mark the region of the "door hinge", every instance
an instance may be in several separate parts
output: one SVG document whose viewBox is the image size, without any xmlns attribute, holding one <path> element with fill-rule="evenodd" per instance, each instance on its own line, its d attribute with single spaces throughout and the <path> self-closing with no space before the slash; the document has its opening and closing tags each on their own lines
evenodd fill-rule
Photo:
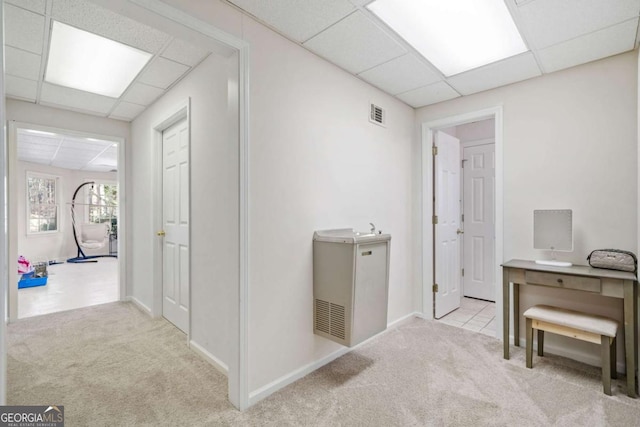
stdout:
<svg viewBox="0 0 640 427">
<path fill-rule="evenodd" d="M 433 147 L 432 145 L 432 152 L 434 156 L 438 155 L 438 147 L 434 145 Z"/>
<path fill-rule="evenodd" d="M 433 215 L 432 218 L 432 224 L 434 225 L 438 224 L 438 217 L 437 215 Z"/>
<path fill-rule="evenodd" d="M 461 217 L 461 222 L 464 222 L 464 214 L 462 214 Z"/>
<path fill-rule="evenodd" d="M 464 268 L 463 268 L 461 273 L 462 275 L 463 278 L 464 276 Z"/>
<path fill-rule="evenodd" d="M 438 291 L 438 285 L 437 283 L 433 285 L 432 289 L 434 293 L 437 293 Z"/>
<path fill-rule="evenodd" d="M 462 159 L 461 162 L 461 167 L 464 168 L 465 162 L 469 160 L 466 159 Z"/>
</svg>

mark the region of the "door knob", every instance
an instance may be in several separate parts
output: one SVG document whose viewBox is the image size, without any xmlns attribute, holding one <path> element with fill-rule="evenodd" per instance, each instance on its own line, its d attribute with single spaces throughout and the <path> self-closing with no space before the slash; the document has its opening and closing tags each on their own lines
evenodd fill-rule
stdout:
<svg viewBox="0 0 640 427">
<path fill-rule="evenodd" d="M 459 236 L 459 234 L 464 234 L 464 231 L 463 231 L 459 229 L 458 228 L 456 232 Z"/>
<path fill-rule="evenodd" d="M 166 234 L 164 230 L 159 231 L 157 232 L 157 236 L 165 236 Z"/>
</svg>

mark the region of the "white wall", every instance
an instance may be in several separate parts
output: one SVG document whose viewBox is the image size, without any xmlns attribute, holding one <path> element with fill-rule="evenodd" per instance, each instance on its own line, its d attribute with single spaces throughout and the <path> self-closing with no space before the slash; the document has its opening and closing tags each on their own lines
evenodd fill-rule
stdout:
<svg viewBox="0 0 640 427">
<path fill-rule="evenodd" d="M 495 136 L 495 119 L 487 119 L 485 120 L 477 121 L 456 126 L 456 135 L 462 143 L 488 139 L 493 139 Z"/>
<path fill-rule="evenodd" d="M 73 238 L 70 208 L 71 199 L 75 190 L 79 185 L 87 180 L 112 181 L 117 182 L 117 173 L 102 173 L 78 171 L 19 161 L 16 175 L 18 196 L 17 203 L 18 253 L 31 261 L 64 260 L 77 255 L 77 247 Z M 27 172 L 35 172 L 59 177 L 57 194 L 59 207 L 59 228 L 57 233 L 27 234 L 26 179 Z M 82 224 L 84 219 L 84 206 L 76 206 L 76 224 Z M 108 254 L 108 243 L 104 248 L 91 251 L 84 249 L 86 255 L 103 254 Z M 85 203 L 82 198 L 78 198 L 77 203 Z M 86 193 L 82 192 L 82 196 Z"/>
<path fill-rule="evenodd" d="M 574 251 L 557 257 L 579 264 L 586 264 L 586 257 L 591 250 L 599 248 L 619 248 L 637 252 L 637 168 L 638 164 L 637 147 L 637 53 L 632 52 L 508 86 L 423 108 L 417 111 L 417 124 L 499 105 L 504 107 L 504 252 L 504 261 L 514 258 L 537 259 L 546 254 L 532 248 L 532 213 L 534 209 L 573 208 L 574 232 Z M 521 292 L 521 310 L 540 302 L 598 313 L 621 319 L 621 301 L 575 292 L 526 287 Z M 597 363 L 599 355 L 590 346 L 550 336 L 548 342 L 580 348 Z M 414 148 L 414 156 L 420 157 L 419 141 Z M 420 169 L 415 169 L 414 182 L 419 182 Z M 620 346 L 619 361 L 625 354 Z"/>
<path fill-rule="evenodd" d="M 160 242 L 155 233 L 153 196 L 155 172 L 153 160 L 157 158 L 151 129 L 173 113 L 176 107 L 191 98 L 191 195 L 191 297 L 192 307 L 191 340 L 225 364 L 229 365 L 229 324 L 235 303 L 233 297 L 237 292 L 239 265 L 238 250 L 238 146 L 228 135 L 232 124 L 228 119 L 227 103 L 228 81 L 234 58 L 227 59 L 212 54 L 183 80 L 132 122 L 131 171 L 131 185 L 130 194 L 134 194 L 130 206 L 133 217 L 132 228 L 132 282 L 129 294 L 148 307 L 153 306 L 153 250 Z"/>
<path fill-rule="evenodd" d="M 441 131 L 459 139 L 461 143 L 462 143 L 487 139 L 491 139 L 495 137 L 495 119 L 486 119 L 484 120 L 476 121 L 452 127 L 441 129 Z"/>
<path fill-rule="evenodd" d="M 321 59 L 263 26 L 222 1 L 168 0 L 170 4 L 250 42 L 250 261 L 249 390 L 254 392 L 299 370 L 312 365 L 341 349 L 339 345 L 313 334 L 312 311 L 312 236 L 314 230 L 341 227 L 369 228 L 369 222 L 392 234 L 389 303 L 389 322 L 413 312 L 412 258 L 411 195 L 412 142 L 414 119 L 413 109 Z M 368 122 L 369 101 L 387 109 L 389 127 L 381 128 Z"/>
<path fill-rule="evenodd" d="M 312 236 L 314 230 L 349 227 L 368 230 L 370 222 L 392 235 L 388 319 L 393 321 L 412 312 L 411 253 L 411 143 L 414 118 L 414 110 L 288 41 L 250 19 L 244 18 L 244 36 L 252 44 L 250 198 L 250 318 L 250 390 L 254 390 L 296 369 L 312 363 L 339 349 L 339 345 L 313 334 L 312 275 Z M 388 115 L 386 129 L 368 122 L 369 101 L 385 108 Z"/>
</svg>

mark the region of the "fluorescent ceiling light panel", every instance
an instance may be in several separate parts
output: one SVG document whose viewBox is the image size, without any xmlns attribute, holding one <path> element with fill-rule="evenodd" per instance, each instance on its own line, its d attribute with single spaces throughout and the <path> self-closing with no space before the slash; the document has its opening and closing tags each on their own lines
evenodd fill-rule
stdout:
<svg viewBox="0 0 640 427">
<path fill-rule="evenodd" d="M 57 134 L 50 132 L 42 131 L 29 129 L 25 129 L 25 133 L 26 132 L 34 134 L 50 136 L 54 136 Z"/>
<path fill-rule="evenodd" d="M 370 10 L 418 51 L 445 75 L 450 76 L 528 51 L 503 0 L 377 0 L 366 7 Z"/>
<path fill-rule="evenodd" d="M 45 80 L 51 83 L 118 99 L 151 58 L 152 54 L 140 50 L 106 38 L 54 21 L 53 25 Z"/>
</svg>

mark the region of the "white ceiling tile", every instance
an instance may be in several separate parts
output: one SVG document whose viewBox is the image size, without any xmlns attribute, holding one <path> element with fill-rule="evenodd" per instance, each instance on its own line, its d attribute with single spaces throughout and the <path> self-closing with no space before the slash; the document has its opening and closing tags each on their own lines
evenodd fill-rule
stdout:
<svg viewBox="0 0 640 427">
<path fill-rule="evenodd" d="M 406 49 L 399 44 L 372 21 L 359 11 L 349 16 L 306 42 L 304 46 L 323 57 L 349 71 L 357 74 L 402 55 L 406 53 Z"/>
<path fill-rule="evenodd" d="M 163 52 L 161 56 L 179 63 L 187 65 L 192 67 L 198 64 L 206 57 L 210 54 L 209 52 L 186 42 L 180 39 L 174 39 L 170 44 Z"/>
<path fill-rule="evenodd" d="M 100 154 L 112 144 L 111 142 L 106 142 L 90 141 L 86 139 L 82 138 L 69 138 L 65 137 L 61 146 L 61 149 L 66 149 L 77 150 L 85 152 L 90 152 L 94 156 Z"/>
<path fill-rule="evenodd" d="M 5 4 L 12 4 L 31 11 L 41 14 L 45 13 L 46 0 L 4 0 Z"/>
<path fill-rule="evenodd" d="M 228 0 L 232 3 L 291 38 L 299 42 L 305 41 L 349 14 L 356 8 L 347 0 L 302 1 L 298 0 Z"/>
<path fill-rule="evenodd" d="M 51 163 L 51 166 L 60 168 L 76 170 L 82 169 L 85 166 L 86 162 L 76 161 L 59 161 L 54 159 Z"/>
<path fill-rule="evenodd" d="M 111 113 L 110 117 L 128 120 L 132 120 L 138 116 L 141 112 L 145 110 L 145 106 L 135 104 L 122 101 L 116 107 Z"/>
<path fill-rule="evenodd" d="M 463 95 L 467 95 L 502 86 L 538 76 L 542 74 L 532 53 L 528 52 L 492 64 L 450 77 L 446 80 L 453 88 Z"/>
<path fill-rule="evenodd" d="M 88 111 L 88 112 L 104 114 L 108 113 L 114 105 L 117 100 L 116 99 L 55 85 L 44 82 L 41 89 L 41 101 L 44 105 L 48 104 L 60 107 Z"/>
<path fill-rule="evenodd" d="M 397 95 L 397 97 L 406 103 L 416 108 L 452 99 L 460 96 L 457 92 L 444 82 L 438 82 L 433 84 Z"/>
<path fill-rule="evenodd" d="M 142 83 L 161 88 L 166 89 L 183 76 L 191 67 L 160 57 L 156 57 L 141 74 L 136 81 Z"/>
<path fill-rule="evenodd" d="M 538 56 L 545 72 L 551 72 L 585 63 L 631 50 L 634 46 L 638 24 L 638 19 L 634 19 L 624 23 L 565 42 L 539 51 Z"/>
<path fill-rule="evenodd" d="M 442 79 L 439 75 L 433 71 L 423 62 L 413 54 L 409 53 L 398 58 L 392 60 L 359 74 L 360 77 L 383 90 L 393 95 L 431 84 Z"/>
<path fill-rule="evenodd" d="M 8 74 L 25 78 L 37 81 L 40 75 L 41 55 L 39 55 L 9 46 L 5 46 L 5 72 Z"/>
<path fill-rule="evenodd" d="M 169 35 L 158 30 L 84 0 L 53 0 L 52 17 L 56 20 L 113 40 L 126 44 L 151 53 L 157 53 L 170 39 Z"/>
<path fill-rule="evenodd" d="M 18 141 L 18 153 L 30 153 L 46 155 L 57 152 L 57 146 L 53 146 L 38 144 L 31 144 Z"/>
<path fill-rule="evenodd" d="M 19 140 L 18 143 L 18 152 L 37 153 L 54 153 L 58 150 L 58 145 L 52 145 L 32 143 L 26 143 Z"/>
<path fill-rule="evenodd" d="M 42 54 L 43 46 L 44 28 L 45 20 L 44 16 L 28 11 L 8 4 L 4 6 L 5 18 L 5 44 L 19 48 L 37 54 Z"/>
<path fill-rule="evenodd" d="M 36 81 L 25 79 L 16 76 L 6 75 L 5 78 L 5 91 L 7 96 L 32 101 L 36 101 L 38 84 Z"/>
<path fill-rule="evenodd" d="M 18 146 L 18 153 L 19 157 L 22 156 L 27 156 L 40 158 L 44 158 L 53 156 L 57 152 L 57 147 L 52 147 L 44 146 L 34 147 L 30 146 L 24 147 Z"/>
<path fill-rule="evenodd" d="M 117 165 L 118 156 L 118 152 L 117 147 L 112 147 L 102 153 L 96 160 L 95 163 L 101 162 L 105 164 L 110 164 Z"/>
<path fill-rule="evenodd" d="M 28 162 L 34 163 L 49 164 L 51 158 L 54 153 L 41 153 L 29 152 L 23 153 L 18 150 L 18 160 Z"/>
<path fill-rule="evenodd" d="M 62 137 L 61 135 L 55 134 L 34 133 L 26 129 L 18 129 L 18 135 L 19 141 L 28 144 L 38 144 L 54 146 L 58 146 L 61 141 Z"/>
<path fill-rule="evenodd" d="M 526 29 L 527 39 L 535 48 L 541 49 L 577 37 L 638 16 L 640 12 L 640 0 L 537 0 L 525 3 L 517 8 L 518 20 Z"/>
<path fill-rule="evenodd" d="M 86 163 L 95 158 L 97 154 L 93 154 L 90 152 L 86 152 L 78 150 L 61 148 L 58 152 L 54 160 L 62 162 L 73 161 L 77 161 Z"/>
<path fill-rule="evenodd" d="M 105 167 L 112 168 L 117 167 L 117 160 L 115 160 L 111 158 L 107 158 L 103 156 L 101 156 L 94 159 L 90 162 L 88 166 L 93 167 Z"/>
<path fill-rule="evenodd" d="M 148 106 L 160 96 L 164 93 L 164 90 L 151 86 L 139 83 L 134 82 L 130 87 L 125 94 L 121 99 L 122 100 L 135 104 Z"/>
</svg>

